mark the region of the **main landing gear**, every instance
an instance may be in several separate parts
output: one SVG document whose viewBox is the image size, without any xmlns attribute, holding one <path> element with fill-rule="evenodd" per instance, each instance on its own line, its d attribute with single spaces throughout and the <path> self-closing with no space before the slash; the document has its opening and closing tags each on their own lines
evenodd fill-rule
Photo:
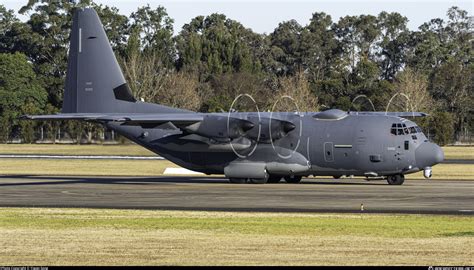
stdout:
<svg viewBox="0 0 474 270">
<path fill-rule="evenodd" d="M 397 175 L 391 175 L 387 177 L 387 181 L 389 185 L 402 185 L 404 182 L 405 178 L 403 174 L 399 174 Z"/>
<path fill-rule="evenodd" d="M 283 178 L 287 183 L 300 183 L 302 176 L 283 176 L 285 177 L 279 176 L 271 175 L 266 178 L 229 178 L 229 183 L 240 184 L 248 183 L 255 184 L 275 183 L 279 183 Z"/>
</svg>

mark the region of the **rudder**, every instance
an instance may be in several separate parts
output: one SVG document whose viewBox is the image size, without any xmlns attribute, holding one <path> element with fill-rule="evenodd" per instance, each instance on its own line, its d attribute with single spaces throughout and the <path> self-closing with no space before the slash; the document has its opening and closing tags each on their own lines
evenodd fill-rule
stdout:
<svg viewBox="0 0 474 270">
<path fill-rule="evenodd" d="M 63 102 L 62 113 L 109 113 L 132 112 L 136 110 L 135 105 L 136 101 L 129 88 L 122 73 L 101 22 L 95 10 L 91 8 L 86 8 L 82 9 L 77 9 L 74 14 L 73 23 L 70 40 L 67 75 Z"/>
</svg>

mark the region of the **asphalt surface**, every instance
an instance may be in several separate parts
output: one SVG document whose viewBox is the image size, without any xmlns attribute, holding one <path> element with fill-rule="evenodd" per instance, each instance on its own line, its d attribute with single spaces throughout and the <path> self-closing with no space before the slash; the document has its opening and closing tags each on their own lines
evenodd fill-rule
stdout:
<svg viewBox="0 0 474 270">
<path fill-rule="evenodd" d="M 338 212 L 359 213 L 363 203 L 364 213 L 409 213 L 432 214 L 451 214 L 474 215 L 474 181 L 408 180 L 401 186 L 390 186 L 384 181 L 367 181 L 360 179 L 345 179 L 341 180 L 325 179 L 305 179 L 299 184 L 267 184 L 263 185 L 247 184 L 229 184 L 225 178 L 203 177 L 172 177 L 168 176 L 152 177 L 120 177 L 0 176 L 0 207 L 76 207 L 99 208 L 150 209 L 185 210 L 261 211 L 282 212 Z"/>
</svg>

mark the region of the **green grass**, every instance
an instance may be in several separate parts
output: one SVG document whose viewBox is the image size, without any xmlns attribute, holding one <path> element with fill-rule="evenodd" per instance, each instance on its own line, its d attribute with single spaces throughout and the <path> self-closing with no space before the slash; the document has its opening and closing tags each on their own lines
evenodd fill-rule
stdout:
<svg viewBox="0 0 474 270">
<path fill-rule="evenodd" d="M 85 175 L 100 176 L 154 176 L 162 174 L 165 169 L 169 167 L 180 167 L 166 160 L 81 160 L 66 160 L 44 159 L 0 159 L 0 174 L 11 175 L 76 175 L 81 176 Z"/>
<path fill-rule="evenodd" d="M 88 175 L 101 176 L 105 175 L 116 176 L 153 176 L 162 174 L 166 167 L 179 167 L 169 161 L 151 160 L 59 160 L 37 159 L 0 159 L 0 174 L 56 175 Z M 32 144 L 0 144 L 0 154 L 53 154 L 76 155 L 125 155 L 146 156 L 154 155 L 153 153 L 137 145 L 51 145 L 44 144 L 40 145 Z M 474 180 L 474 165 L 470 164 L 439 164 L 433 167 L 433 179 Z M 447 158 L 474 158 L 474 147 L 463 147 L 451 146 L 444 148 Z M 407 179 L 423 179 L 422 171 L 411 175 L 407 175 Z"/>
<path fill-rule="evenodd" d="M 431 179 L 434 180 L 440 179 L 443 180 L 474 180 L 474 164 L 439 164 L 432 167 L 432 173 L 433 175 Z M 425 179 L 422 171 L 412 174 L 406 175 L 406 179 Z"/>
<path fill-rule="evenodd" d="M 73 155 L 121 155 L 144 156 L 154 156 L 155 154 L 144 148 L 138 145 L 133 144 L 121 145 L 86 145 L 64 144 L 0 144 L 0 154 L 38 154 Z M 474 159 L 474 146 L 447 146 L 442 148 L 444 149 L 446 159 Z"/>
<path fill-rule="evenodd" d="M 170 211 L 77 209 L 18 208 L 0 208 L 0 259 L 4 264 L 19 265 L 222 265 L 388 265 L 463 265 L 472 264 L 474 256 L 472 245 L 474 229 L 472 217 L 456 216 L 394 215 L 316 214 L 202 212 Z"/>
<path fill-rule="evenodd" d="M 442 147 L 445 155 L 445 159 L 474 159 L 474 146 L 444 146 L 446 147 Z"/>
<path fill-rule="evenodd" d="M 0 154 L 31 154 L 54 155 L 116 155 L 139 156 L 157 156 L 154 153 L 136 144 L 116 145 L 88 145 L 66 144 L 0 144 Z"/>
<path fill-rule="evenodd" d="M 165 169 L 169 167 L 178 167 L 178 166 L 166 160 L 64 160 L 42 159 L 0 159 L 0 174 L 9 175 L 19 175 L 23 174 L 30 175 L 67 175 L 90 176 L 154 176 L 162 174 Z M 433 167 L 433 175 L 432 180 L 474 180 L 474 165 L 470 164 L 439 164 Z M 407 175 L 405 179 L 424 179 L 422 172 Z"/>
</svg>

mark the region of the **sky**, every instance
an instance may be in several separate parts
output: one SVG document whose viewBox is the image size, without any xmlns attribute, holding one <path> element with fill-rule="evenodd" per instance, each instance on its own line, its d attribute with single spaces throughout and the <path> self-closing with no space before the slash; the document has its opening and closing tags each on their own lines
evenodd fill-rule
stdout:
<svg viewBox="0 0 474 270">
<path fill-rule="evenodd" d="M 298 0 L 294 1 L 286 0 L 243 0 L 239 1 L 231 0 L 133 0 L 95 0 L 96 3 L 117 7 L 121 14 L 129 15 L 139 7 L 149 4 L 151 7 L 164 6 L 170 17 L 174 19 L 174 33 L 178 33 L 183 25 L 190 22 L 192 18 L 201 15 L 205 16 L 214 13 L 223 13 L 229 18 L 236 20 L 257 33 L 271 33 L 281 22 L 294 19 L 303 26 L 307 24 L 314 12 L 324 12 L 331 15 L 333 22 L 346 15 L 357 15 L 366 14 L 377 15 L 382 11 L 397 12 L 408 18 L 408 28 L 415 31 L 422 24 L 434 18 L 440 18 L 445 19 L 447 10 L 453 6 L 457 6 L 467 11 L 472 17 L 474 1 L 458 0 L 377 0 L 366 1 L 354 0 Z M 0 3 L 16 11 L 28 1 L 26 0 L 2 0 Z M 27 20 L 26 16 L 18 16 L 21 20 Z"/>
</svg>

